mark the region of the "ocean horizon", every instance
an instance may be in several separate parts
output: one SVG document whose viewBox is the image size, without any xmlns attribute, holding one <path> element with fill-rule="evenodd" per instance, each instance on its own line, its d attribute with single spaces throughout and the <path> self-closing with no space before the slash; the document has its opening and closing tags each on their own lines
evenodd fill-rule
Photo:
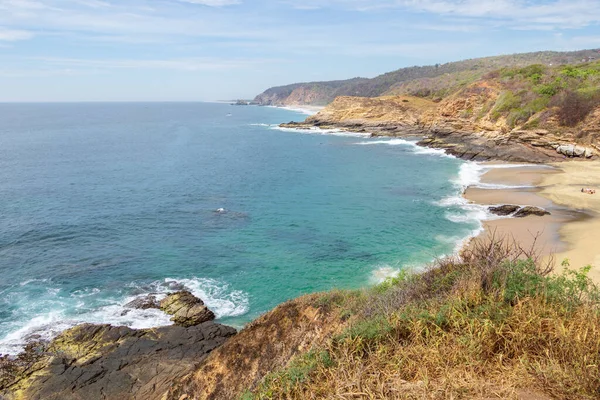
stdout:
<svg viewBox="0 0 600 400">
<path fill-rule="evenodd" d="M 0 260 L 0 354 L 17 354 L 29 340 L 49 339 L 61 331 L 82 322 L 103 323 L 143 328 L 170 324 L 169 317 L 157 310 L 133 310 L 124 306 L 138 296 L 186 288 L 205 301 L 223 323 L 239 327 L 286 300 L 305 294 L 336 288 L 359 288 L 380 282 L 404 268 L 420 268 L 436 258 L 455 253 L 465 240 L 481 231 L 481 221 L 488 217 L 483 207 L 466 203 L 460 194 L 469 185 L 477 182 L 484 168 L 399 138 L 370 138 L 366 135 L 336 130 L 319 131 L 278 128 L 279 123 L 306 118 L 302 110 L 192 102 L 128 103 L 40 103 L 0 104 L 0 171 L 1 177 Z"/>
</svg>

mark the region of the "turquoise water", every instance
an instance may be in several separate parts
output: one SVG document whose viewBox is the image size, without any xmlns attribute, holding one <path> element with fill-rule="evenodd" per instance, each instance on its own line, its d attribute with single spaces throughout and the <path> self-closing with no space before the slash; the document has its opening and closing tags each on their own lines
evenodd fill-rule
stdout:
<svg viewBox="0 0 600 400">
<path fill-rule="evenodd" d="M 302 119 L 306 116 L 289 110 L 204 103 L 170 103 L 162 104 L 0 104 L 0 353 L 15 352 L 31 337 L 48 337 L 79 322 L 105 322 L 140 327 L 168 324 L 168 318 L 157 311 L 126 311 L 122 306 L 135 295 L 186 287 L 204 299 L 222 322 L 240 326 L 283 301 L 302 294 L 334 288 L 354 288 L 371 284 L 406 266 L 417 266 L 453 251 L 458 241 L 479 227 L 479 221 L 456 200 L 461 188 L 459 173 L 464 162 L 398 139 L 377 140 L 331 132 L 324 134 L 278 130 L 272 124 Z"/>
</svg>

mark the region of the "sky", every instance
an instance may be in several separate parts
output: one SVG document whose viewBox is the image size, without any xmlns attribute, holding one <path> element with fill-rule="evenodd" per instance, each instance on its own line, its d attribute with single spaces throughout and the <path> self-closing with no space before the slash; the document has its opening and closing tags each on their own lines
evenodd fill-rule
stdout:
<svg viewBox="0 0 600 400">
<path fill-rule="evenodd" d="M 254 0 L 0 0 L 0 101 L 202 101 L 251 98 L 269 87 L 296 82 L 371 77 L 406 66 L 433 64 L 485 56 L 544 50 L 561 51 L 600 48 L 600 0 Z"/>
</svg>

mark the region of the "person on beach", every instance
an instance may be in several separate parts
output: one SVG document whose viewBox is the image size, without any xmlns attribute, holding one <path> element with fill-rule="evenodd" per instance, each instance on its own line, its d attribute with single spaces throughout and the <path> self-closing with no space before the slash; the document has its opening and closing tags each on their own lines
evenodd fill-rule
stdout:
<svg viewBox="0 0 600 400">
<path fill-rule="evenodd" d="M 595 189 L 586 188 L 582 188 L 581 191 L 583 193 L 591 194 L 595 194 L 596 193 Z"/>
</svg>

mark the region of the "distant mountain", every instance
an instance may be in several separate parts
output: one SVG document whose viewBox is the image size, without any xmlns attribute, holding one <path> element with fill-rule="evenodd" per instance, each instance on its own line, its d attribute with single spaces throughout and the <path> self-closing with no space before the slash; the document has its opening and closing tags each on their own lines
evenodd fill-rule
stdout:
<svg viewBox="0 0 600 400">
<path fill-rule="evenodd" d="M 384 95 L 409 95 L 427 98 L 438 101 L 479 79 L 487 73 L 505 67 L 522 67 L 533 64 L 556 65 L 581 63 L 600 59 L 600 49 L 560 52 L 549 51 L 508 55 L 480 58 L 427 66 L 416 66 L 400 69 L 372 78 L 357 78 L 335 81 L 300 83 L 270 88 L 256 97 L 253 102 L 262 105 L 288 106 L 293 105 L 326 105 L 339 96 L 377 97 Z"/>
</svg>

